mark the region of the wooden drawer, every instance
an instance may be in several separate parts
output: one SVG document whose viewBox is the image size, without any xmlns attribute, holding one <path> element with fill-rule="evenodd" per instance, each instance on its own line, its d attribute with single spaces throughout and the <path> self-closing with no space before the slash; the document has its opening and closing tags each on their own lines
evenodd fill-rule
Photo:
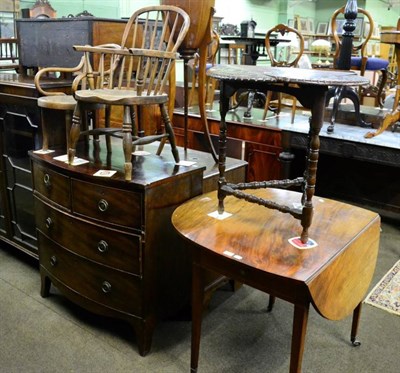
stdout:
<svg viewBox="0 0 400 373">
<path fill-rule="evenodd" d="M 81 296 L 104 306 L 133 315 L 141 316 L 142 310 L 141 281 L 139 277 L 115 270 L 110 268 L 85 259 L 59 246 L 53 241 L 38 231 L 39 251 L 40 263 L 47 271 L 52 276 Z"/>
<path fill-rule="evenodd" d="M 35 191 L 50 200 L 60 205 L 69 209 L 70 207 L 70 185 L 69 178 L 62 175 L 58 173 L 43 167 L 34 162 L 33 165 L 33 173 L 34 187 Z"/>
<path fill-rule="evenodd" d="M 142 198 L 142 194 L 103 186 L 72 179 L 72 212 L 104 222 L 137 229 L 142 230 L 143 213 Z"/>
<path fill-rule="evenodd" d="M 77 218 L 53 208 L 39 199 L 35 197 L 35 205 L 36 225 L 38 229 L 59 244 L 67 249 L 87 258 L 108 266 L 138 275 L 141 275 L 142 252 L 141 247 L 141 236 L 130 234 L 100 226 Z"/>
</svg>

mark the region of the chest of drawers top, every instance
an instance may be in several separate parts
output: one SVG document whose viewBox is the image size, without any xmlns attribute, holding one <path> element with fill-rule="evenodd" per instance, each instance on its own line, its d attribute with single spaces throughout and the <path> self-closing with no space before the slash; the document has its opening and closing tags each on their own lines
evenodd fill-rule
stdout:
<svg viewBox="0 0 400 373">
<path fill-rule="evenodd" d="M 123 163 L 104 164 L 100 161 L 94 162 L 89 158 L 89 162 L 78 166 L 71 166 L 64 162 L 54 159 L 60 154 L 56 152 L 49 154 L 39 154 L 31 152 L 34 187 L 34 194 L 48 203 L 67 212 L 107 224 L 141 230 L 144 224 L 145 212 L 179 204 L 183 200 L 190 198 L 194 190 L 198 190 L 197 195 L 202 191 L 202 175 L 205 167 L 187 166 L 178 166 L 173 162 L 152 154 L 136 157 L 133 162 L 133 177 L 131 182 L 124 181 Z M 108 169 L 117 172 L 110 177 L 93 176 L 97 171 Z"/>
<path fill-rule="evenodd" d="M 112 157 L 104 151 L 96 156 L 88 153 L 81 157 L 89 162 L 76 166 L 72 166 L 65 162 L 55 159 L 64 154 L 66 150 L 57 150 L 51 153 L 46 154 L 42 154 L 35 152 L 30 152 L 31 160 L 45 165 L 48 169 L 57 171 L 64 175 L 86 181 L 127 190 L 144 191 L 163 184 L 168 184 L 171 180 L 204 171 L 205 165 L 198 166 L 196 163 L 191 166 L 186 166 L 176 165 L 172 157 L 166 149 L 161 157 L 144 151 L 144 155 L 133 156 L 133 169 L 132 180 L 128 182 L 124 180 L 124 162 L 121 145 L 113 140 Z M 99 170 L 111 170 L 117 172 L 111 177 L 93 176 Z M 154 147 L 148 150 L 154 152 Z"/>
</svg>

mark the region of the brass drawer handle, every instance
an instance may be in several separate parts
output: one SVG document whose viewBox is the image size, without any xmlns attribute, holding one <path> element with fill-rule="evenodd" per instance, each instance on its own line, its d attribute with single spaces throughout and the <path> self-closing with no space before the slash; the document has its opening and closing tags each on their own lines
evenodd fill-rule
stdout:
<svg viewBox="0 0 400 373">
<path fill-rule="evenodd" d="M 109 246 L 107 242 L 103 240 L 100 240 L 98 243 L 98 244 L 97 248 L 100 253 L 104 253 L 108 251 Z"/>
<path fill-rule="evenodd" d="M 99 211 L 104 212 L 107 210 L 109 205 L 107 201 L 103 199 L 101 199 L 98 203 L 98 207 Z"/>
<path fill-rule="evenodd" d="M 101 288 L 103 292 L 104 293 L 106 294 L 111 292 L 111 288 L 112 288 L 110 283 L 108 281 L 104 281 Z"/>
<path fill-rule="evenodd" d="M 49 189 L 51 186 L 51 180 L 50 175 L 46 173 L 45 175 L 44 173 L 43 181 L 45 186 Z"/>
<path fill-rule="evenodd" d="M 50 261 L 51 266 L 54 266 L 52 267 L 56 266 L 57 262 L 57 260 L 56 256 L 51 256 Z"/>
<path fill-rule="evenodd" d="M 47 217 L 45 221 L 45 224 L 47 229 L 51 229 L 53 225 L 53 222 L 51 218 L 49 217 Z"/>
</svg>

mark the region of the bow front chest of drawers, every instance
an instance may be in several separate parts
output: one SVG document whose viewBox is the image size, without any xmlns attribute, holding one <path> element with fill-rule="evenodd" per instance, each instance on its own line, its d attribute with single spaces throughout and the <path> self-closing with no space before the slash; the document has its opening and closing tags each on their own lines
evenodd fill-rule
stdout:
<svg viewBox="0 0 400 373">
<path fill-rule="evenodd" d="M 184 201 L 202 193 L 204 168 L 175 166 L 174 162 L 166 162 L 156 156 L 150 155 L 138 158 L 133 165 L 134 173 L 132 182 L 124 182 L 122 162 L 120 170 L 117 163 L 111 167 L 119 172 L 110 178 L 92 176 L 103 167 L 101 162 L 91 162 L 76 167 L 53 159 L 55 153 L 44 155 L 31 152 L 41 281 L 41 295 L 45 297 L 49 295 L 51 284 L 72 301 L 95 313 L 127 320 L 135 330 L 140 355 L 144 355 L 149 351 L 154 327 L 157 319 L 170 316 L 189 304 L 191 280 L 190 265 L 191 259 L 171 226 L 171 215 L 174 209 Z"/>
</svg>

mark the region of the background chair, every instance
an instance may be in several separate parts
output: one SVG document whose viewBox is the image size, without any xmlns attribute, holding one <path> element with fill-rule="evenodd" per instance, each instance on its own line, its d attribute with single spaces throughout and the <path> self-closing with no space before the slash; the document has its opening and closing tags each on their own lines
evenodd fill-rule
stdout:
<svg viewBox="0 0 400 373">
<path fill-rule="evenodd" d="M 357 8 L 357 14 L 362 14 L 370 24 L 369 31 L 365 35 L 360 31 L 360 40 L 356 44 L 353 38 L 352 51 L 352 55 L 350 58 L 350 69 L 359 71 L 363 77 L 366 71 L 379 72 L 383 75 L 378 79 L 379 85 L 375 90 L 376 100 L 376 106 L 383 107 L 384 98 L 385 94 L 384 90 L 387 80 L 387 69 L 390 61 L 379 58 L 367 56 L 367 45 L 372 35 L 374 28 L 374 22 L 370 13 L 362 8 Z M 372 91 L 371 88 L 359 88 L 358 94 L 354 94 L 353 90 L 350 88 L 343 89 L 342 87 L 338 87 L 329 91 L 327 97 L 327 104 L 332 97 L 334 98 L 330 124 L 328 128 L 328 132 L 333 132 L 334 128 L 334 124 L 338 108 L 340 103 L 343 98 L 348 98 L 353 102 L 355 109 L 356 120 L 359 125 L 363 127 L 370 127 L 370 125 L 362 120 L 360 114 L 360 101 L 364 95 L 370 97 Z M 335 45 L 334 67 L 337 68 L 342 46 L 341 34 L 337 26 L 339 17 L 343 17 L 347 7 L 343 6 L 335 11 L 332 16 L 330 23 Z"/>
<path fill-rule="evenodd" d="M 353 42 L 353 54 L 351 58 L 351 69 L 360 71 L 361 76 L 365 76 L 366 71 L 379 72 L 383 75 L 379 80 L 379 85 L 377 88 L 377 98 L 376 100 L 377 106 L 383 107 L 384 97 L 384 88 L 387 81 L 387 68 L 389 64 L 389 61 L 381 58 L 367 56 L 367 45 L 371 38 L 375 27 L 373 19 L 370 13 L 362 8 L 358 8 L 358 14 L 362 14 L 366 19 L 363 21 L 369 23 L 369 29 L 367 34 L 360 33 L 360 41 L 357 43 Z M 344 14 L 345 6 L 336 10 L 333 15 L 331 21 L 331 26 L 334 40 L 336 47 L 334 59 L 336 60 L 339 56 L 342 43 L 337 28 L 337 20 L 339 16 Z M 360 88 L 359 94 L 362 101 L 363 91 L 367 88 Z"/>
<path fill-rule="evenodd" d="M 49 148 L 49 140 L 52 129 L 50 126 L 55 126 L 59 123 L 57 121 L 49 122 L 52 117 L 47 115 L 51 110 L 60 111 L 64 112 L 66 136 L 65 142 L 67 151 L 69 148 L 69 136 L 72 123 L 72 116 L 76 106 L 77 102 L 74 97 L 74 92 L 78 89 L 77 82 L 72 78 L 82 72 L 84 68 L 84 57 L 82 57 L 78 65 L 72 68 L 58 67 L 51 67 L 39 69 L 34 78 L 34 82 L 37 90 L 43 96 L 38 98 L 37 103 L 41 110 L 42 142 L 42 147 L 41 152 L 45 153 L 51 151 Z M 94 104 L 90 106 L 90 113 L 83 118 L 83 127 L 88 128 L 89 116 L 94 123 L 98 121 L 98 117 L 97 113 L 99 109 L 105 109 L 104 123 L 106 127 L 110 127 L 110 107 L 108 106 Z M 55 78 L 59 82 L 64 81 L 66 85 L 70 83 L 69 93 L 53 90 L 55 89 L 45 89 L 44 84 L 48 88 L 51 86 L 50 81 L 54 81 Z M 85 79 L 79 81 L 80 86 L 88 84 Z M 111 147 L 109 140 L 107 143 L 107 149 L 110 151 Z"/>
<path fill-rule="evenodd" d="M 268 30 L 265 37 L 265 42 L 266 50 L 270 60 L 271 66 L 288 67 L 296 67 L 304 51 L 304 39 L 301 33 L 295 29 L 283 24 L 279 24 Z M 291 123 L 293 123 L 297 106 L 297 101 L 295 97 L 278 93 L 278 97 L 275 111 L 276 115 L 280 113 L 282 106 L 284 106 L 283 99 L 290 96 L 291 104 Z M 262 120 L 266 120 L 267 113 L 270 108 L 273 92 L 268 90 Z M 279 34 L 278 39 L 283 39 L 277 45 L 275 50 L 272 49 L 270 39 L 272 34 Z"/>
<path fill-rule="evenodd" d="M 0 70 L 14 70 L 18 72 L 19 65 L 18 50 L 18 39 L 12 38 L 0 38 Z"/>
<path fill-rule="evenodd" d="M 245 64 L 246 49 L 246 45 L 236 42 L 228 44 L 228 53 L 227 58 L 228 64 Z"/>
<path fill-rule="evenodd" d="M 177 51 L 188 30 L 190 21 L 186 12 L 176 6 L 149 6 L 136 11 L 130 18 L 126 26 L 120 46 L 110 45 L 100 47 L 84 46 L 74 46 L 75 49 L 84 53 L 84 71 L 75 78 L 75 85 L 79 86 L 80 82 L 87 81 L 87 86 L 83 86 L 74 93 L 77 103 L 74 114 L 70 134 L 70 147 L 68 151 L 68 161 L 72 165 L 76 151 L 76 144 L 81 134 L 92 135 L 104 135 L 122 138 L 122 144 L 125 160 L 124 166 L 125 178 L 128 182 L 132 177 L 132 165 L 131 161 L 133 146 L 148 144 L 155 141 L 161 141 L 157 153 L 160 154 L 167 138 L 169 140 L 175 161 L 179 163 L 179 157 L 175 142 L 175 138 L 167 109 L 168 94 L 164 92 L 172 68 L 178 55 Z M 102 128 L 98 127 L 81 132 L 80 127 L 82 113 L 85 109 L 85 105 L 93 103 L 114 106 L 121 106 L 123 110 L 123 123 L 122 128 Z M 139 137 L 138 133 L 142 126 L 137 122 L 134 108 L 145 105 L 159 105 L 165 129 L 163 134 L 155 134 Z M 98 61 L 98 66 L 95 70 L 91 59 Z"/>
<path fill-rule="evenodd" d="M 188 102 L 189 106 L 192 106 L 195 94 L 196 88 L 199 84 L 198 79 L 199 65 L 200 57 L 198 53 L 196 53 L 193 59 L 188 62 L 188 66 L 190 67 L 192 75 L 192 80 L 191 89 L 189 93 L 189 98 Z M 208 46 L 207 52 L 206 71 L 210 68 L 215 65 L 216 57 L 219 49 L 220 43 L 220 37 L 218 33 L 214 30 L 212 30 L 212 38 L 211 42 Z M 208 109 L 212 109 L 213 105 L 216 83 L 216 81 L 210 77 L 206 76 L 206 106 Z"/>
<path fill-rule="evenodd" d="M 49 76 L 58 78 L 63 77 L 70 77 L 72 73 L 76 73 L 81 70 L 84 64 L 83 57 L 77 66 L 72 68 L 52 67 L 40 69 L 35 75 L 34 81 L 37 91 L 44 96 L 38 98 L 37 103 L 40 108 L 42 113 L 41 117 L 42 133 L 43 140 L 41 152 L 49 152 L 49 132 L 48 124 L 46 119 L 45 110 L 57 110 L 65 112 L 65 120 L 66 136 L 67 150 L 68 148 L 68 144 L 69 132 L 71 127 L 72 115 L 76 105 L 76 101 L 73 96 L 73 91 L 77 88 L 75 87 L 71 88 L 71 94 L 67 94 L 63 92 L 59 92 L 52 90 L 45 90 L 43 87 L 43 78 Z"/>
</svg>

